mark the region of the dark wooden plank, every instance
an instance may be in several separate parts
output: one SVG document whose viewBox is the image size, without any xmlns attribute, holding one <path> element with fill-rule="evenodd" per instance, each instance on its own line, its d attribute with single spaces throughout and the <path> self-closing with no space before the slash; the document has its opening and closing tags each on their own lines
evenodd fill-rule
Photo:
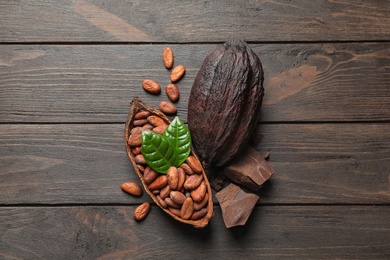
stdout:
<svg viewBox="0 0 390 260">
<path fill-rule="evenodd" d="M 146 94 L 140 86 L 143 79 L 152 78 L 156 80 L 164 87 L 169 83 L 169 72 L 162 66 L 161 55 L 162 50 L 166 45 L 148 45 L 132 46 L 124 45 L 64 46 L 40 45 L 36 46 L 24 45 L 2 45 L 0 49 L 0 122 L 124 122 L 128 112 L 128 105 L 133 96 L 139 96 L 153 106 L 157 106 L 159 101 L 168 99 L 164 93 L 157 97 Z M 344 43 L 342 44 L 287 44 L 251 45 L 262 60 L 265 71 L 265 96 L 261 119 L 268 122 L 283 121 L 386 121 L 390 120 L 390 72 L 388 68 L 390 64 L 390 43 L 363 44 Z M 214 44 L 206 45 L 170 45 L 175 52 L 176 64 L 184 64 L 187 68 L 186 77 L 178 84 L 181 91 L 181 98 L 178 104 L 179 116 L 185 121 L 189 93 L 195 76 L 207 54 L 215 48 Z"/>
<path fill-rule="evenodd" d="M 138 203 L 149 198 L 145 195 L 140 198 L 134 198 L 120 191 L 121 183 L 128 180 L 139 181 L 126 155 L 123 137 L 124 124 L 94 124 L 14 125 L 10 125 L 0 125 L 0 204 L 7 205 L 28 204 L 109 203 Z M 276 171 L 270 182 L 260 189 L 260 203 L 265 204 L 273 203 L 376 204 L 390 203 L 389 177 L 390 161 L 390 139 L 389 124 L 281 124 L 259 125 L 256 134 L 263 137 L 257 149 L 261 151 L 270 151 L 270 162 Z"/>
<path fill-rule="evenodd" d="M 293 1 L 242 1 L 238 3 L 232 0 L 220 1 L 165 1 L 156 5 L 154 1 L 149 0 L 127 1 L 91 1 L 81 0 L 75 1 L 52 0 L 48 1 L 35 1 L 26 5 L 23 1 L 0 1 L 0 42 L 42 42 L 46 41 L 63 42 L 97 42 L 197 42 L 224 41 L 229 38 L 240 38 L 251 41 L 335 41 L 390 40 L 390 3 L 382 0 L 357 2 L 352 0 L 334 1 L 311 0 Z"/>
<path fill-rule="evenodd" d="M 258 259 L 262 257 L 269 259 L 287 258 L 292 259 L 388 259 L 390 255 L 390 228 L 388 218 L 390 214 L 390 206 L 374 207 L 370 206 L 358 207 L 306 206 L 277 206 L 275 207 L 256 207 L 246 226 L 231 230 L 225 229 L 218 206 L 209 226 L 201 230 L 197 230 L 168 218 L 160 209 L 153 207 L 147 218 L 141 223 L 136 223 L 131 217 L 134 207 L 89 207 L 31 208 L 27 207 L 13 208 L 4 207 L 0 209 L 1 245 L 0 256 L 4 259 L 79 259 L 83 258 L 94 259 L 228 259 Z"/>
</svg>

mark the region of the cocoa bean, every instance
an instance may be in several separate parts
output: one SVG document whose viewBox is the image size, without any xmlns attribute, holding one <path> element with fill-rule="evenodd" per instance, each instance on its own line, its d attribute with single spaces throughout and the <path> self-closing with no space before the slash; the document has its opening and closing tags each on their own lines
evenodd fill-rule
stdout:
<svg viewBox="0 0 390 260">
<path fill-rule="evenodd" d="M 167 173 L 168 185 L 170 186 L 171 190 L 177 190 L 179 182 L 179 177 L 178 172 L 176 167 L 172 166 L 168 169 Z"/>
<path fill-rule="evenodd" d="M 161 90 L 161 88 L 159 84 L 155 81 L 150 79 L 146 79 L 142 82 L 142 86 L 145 91 L 151 94 L 157 95 L 160 94 Z"/>
<path fill-rule="evenodd" d="M 137 164 L 137 167 L 142 174 L 144 171 L 144 166 L 143 166 L 139 164 Z"/>
<path fill-rule="evenodd" d="M 148 122 L 147 119 L 137 119 L 139 120 L 134 120 L 133 123 L 134 126 L 142 126 L 146 124 Z"/>
<path fill-rule="evenodd" d="M 197 188 L 198 188 L 201 183 L 203 179 L 203 175 L 198 174 L 194 174 L 186 178 L 184 185 L 184 188 L 188 190 L 193 190 Z"/>
<path fill-rule="evenodd" d="M 171 191 L 170 193 L 170 197 L 174 203 L 178 204 L 179 205 L 183 204 L 183 203 L 186 198 L 186 196 L 182 193 L 178 191 Z"/>
<path fill-rule="evenodd" d="M 203 208 L 197 211 L 194 211 L 191 217 L 191 220 L 197 220 L 203 217 L 208 213 L 208 209 L 207 208 Z"/>
<path fill-rule="evenodd" d="M 162 135 L 167 127 L 167 125 L 163 124 L 165 125 L 161 125 L 157 127 L 155 127 L 151 130 L 154 132 Z"/>
<path fill-rule="evenodd" d="M 159 205 L 164 208 L 167 208 L 167 204 L 165 203 L 164 199 L 161 198 L 160 195 L 157 195 L 156 198 L 157 200 Z"/>
<path fill-rule="evenodd" d="M 180 209 L 169 207 L 168 206 L 168 210 L 172 213 L 178 217 L 180 217 Z"/>
<path fill-rule="evenodd" d="M 167 69 L 171 69 L 173 67 L 174 57 L 173 52 L 170 47 L 166 47 L 163 51 L 162 56 L 163 63 L 164 65 Z"/>
<path fill-rule="evenodd" d="M 150 114 L 150 112 L 145 110 L 143 111 L 141 111 L 137 113 L 134 115 L 134 119 L 146 119 Z"/>
<path fill-rule="evenodd" d="M 150 204 L 148 202 L 144 202 L 135 209 L 133 213 L 133 216 L 135 220 L 140 221 L 144 219 L 146 217 L 150 210 Z"/>
<path fill-rule="evenodd" d="M 184 170 L 181 168 L 177 168 L 178 176 L 179 182 L 178 180 L 178 185 L 177 190 L 179 190 L 179 191 L 183 188 L 185 180 L 186 180 L 186 176 Z"/>
<path fill-rule="evenodd" d="M 180 209 L 181 207 L 181 205 L 176 203 L 169 197 L 168 197 L 164 199 L 165 203 L 170 207 Z"/>
<path fill-rule="evenodd" d="M 131 195 L 136 196 L 141 196 L 143 192 L 143 191 L 139 185 L 137 183 L 133 182 L 124 182 L 123 184 L 122 182 L 121 188 L 123 191 Z"/>
<path fill-rule="evenodd" d="M 167 184 L 167 176 L 165 175 L 159 175 L 150 185 L 149 183 L 148 189 L 151 191 L 164 188 Z"/>
<path fill-rule="evenodd" d="M 165 186 L 165 187 L 161 189 L 160 194 L 161 198 L 164 199 L 169 196 L 169 195 L 171 191 L 171 189 L 169 185 Z"/>
<path fill-rule="evenodd" d="M 173 115 L 176 114 L 177 110 L 176 106 L 173 104 L 167 101 L 161 101 L 159 105 L 159 109 L 165 114 L 169 115 Z"/>
<path fill-rule="evenodd" d="M 206 206 L 207 202 L 208 204 L 209 194 L 206 192 L 204 197 L 201 202 L 195 202 L 194 205 L 194 210 L 197 211 L 201 209 Z"/>
<path fill-rule="evenodd" d="M 128 139 L 128 143 L 129 145 L 134 147 L 135 146 L 140 146 L 142 143 L 142 128 L 140 127 L 135 127 L 137 128 L 133 128 L 130 135 Z"/>
<path fill-rule="evenodd" d="M 147 166 L 144 172 L 144 176 L 143 174 L 144 180 L 146 185 L 148 185 L 154 181 L 159 175 L 159 173 L 155 171 L 148 166 Z"/>
<path fill-rule="evenodd" d="M 186 198 L 184 201 L 180 211 L 180 217 L 185 220 L 190 219 L 194 211 L 193 202 L 194 201 L 190 198 Z"/>
<path fill-rule="evenodd" d="M 202 167 L 199 161 L 200 160 L 196 160 L 198 159 L 191 155 L 187 157 L 186 162 L 195 173 L 202 173 Z"/>
<path fill-rule="evenodd" d="M 194 201 L 198 203 L 202 201 L 206 193 L 207 189 L 204 181 L 202 181 L 202 182 L 197 189 L 191 191 L 191 196 Z"/>
<path fill-rule="evenodd" d="M 146 161 L 143 155 L 141 154 L 139 154 L 135 156 L 135 161 L 137 164 L 141 164 L 145 165 L 146 163 Z"/>
<path fill-rule="evenodd" d="M 161 126 L 162 125 L 166 125 L 165 121 L 159 117 L 155 115 L 152 115 L 147 118 L 147 119 L 149 123 L 155 127 Z"/>
<path fill-rule="evenodd" d="M 182 163 L 180 166 L 180 168 L 182 168 L 187 175 L 191 175 L 195 173 L 194 172 L 190 166 L 186 163 Z"/>
<path fill-rule="evenodd" d="M 178 81 L 182 78 L 185 73 L 185 67 L 182 65 L 180 65 L 176 67 L 172 70 L 170 77 L 171 81 L 174 83 Z"/>
<path fill-rule="evenodd" d="M 154 127 L 150 124 L 148 123 L 142 126 L 143 130 L 152 130 Z"/>
<path fill-rule="evenodd" d="M 136 155 L 141 154 L 141 150 L 142 150 L 141 146 L 136 146 L 138 147 L 134 147 L 132 150 L 133 154 Z"/>
<path fill-rule="evenodd" d="M 166 93 L 168 98 L 173 102 L 177 102 L 179 98 L 180 95 L 179 90 L 176 84 L 168 84 L 166 87 Z"/>
</svg>

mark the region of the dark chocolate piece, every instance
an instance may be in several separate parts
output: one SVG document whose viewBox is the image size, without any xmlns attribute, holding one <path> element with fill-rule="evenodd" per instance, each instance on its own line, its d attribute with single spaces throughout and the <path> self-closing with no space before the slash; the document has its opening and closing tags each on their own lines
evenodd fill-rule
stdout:
<svg viewBox="0 0 390 260">
<path fill-rule="evenodd" d="M 254 194 L 245 193 L 241 188 L 236 185 L 232 183 L 230 184 L 219 192 L 216 195 L 221 207 L 223 219 L 226 227 L 228 228 L 245 225 L 251 213 L 259 198 L 260 197 Z"/>
<path fill-rule="evenodd" d="M 266 181 L 271 177 L 274 172 L 273 167 L 266 161 L 262 155 L 253 148 L 248 146 L 241 155 L 237 157 L 230 163 L 227 166 L 224 170 L 224 175 L 231 180 L 236 183 L 244 186 L 256 192 L 262 185 Z"/>
</svg>

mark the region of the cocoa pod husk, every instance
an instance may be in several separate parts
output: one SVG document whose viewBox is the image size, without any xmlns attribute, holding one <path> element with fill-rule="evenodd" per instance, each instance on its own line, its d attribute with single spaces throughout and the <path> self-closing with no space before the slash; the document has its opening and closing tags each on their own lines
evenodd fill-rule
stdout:
<svg viewBox="0 0 390 260">
<path fill-rule="evenodd" d="M 132 129 L 134 128 L 133 123 L 136 114 L 142 111 L 148 111 L 149 113 L 148 120 L 159 118 L 164 124 L 168 125 L 170 121 L 162 112 L 154 108 L 147 105 L 143 102 L 136 96 L 130 103 L 130 108 L 124 131 L 124 138 L 126 147 L 126 151 L 129 158 L 133 166 L 135 171 L 139 178 L 146 192 L 159 207 L 165 212 L 177 221 L 194 226 L 196 228 L 203 228 L 208 225 L 209 221 L 214 214 L 213 208 L 212 193 L 209 181 L 208 182 L 207 176 L 203 168 L 199 174 L 203 174 L 203 182 L 206 187 L 206 191 L 209 195 L 209 199 L 207 205 L 203 208 L 207 208 L 207 214 L 198 219 L 194 220 L 188 219 L 182 219 L 180 216 L 180 210 L 174 210 L 169 206 L 165 208 L 158 202 L 162 200 L 157 199 L 156 194 L 153 194 L 153 191 L 149 190 L 142 173 L 139 169 L 135 160 L 135 156 L 132 151 L 134 147 L 132 147 L 128 144 L 128 140 Z M 194 158 L 200 163 L 199 159 L 194 150 L 192 148 L 190 155 Z M 156 121 L 150 123 L 156 127 Z M 161 121 L 157 123 L 160 125 Z"/>
<path fill-rule="evenodd" d="M 225 43 L 219 46 L 206 57 L 192 85 L 188 103 L 188 127 L 191 133 L 194 148 L 201 159 L 205 168 L 214 166 L 221 167 L 225 165 L 243 150 L 250 139 L 258 121 L 264 92 L 263 85 L 263 69 L 259 58 L 244 41 L 240 40 Z"/>
</svg>

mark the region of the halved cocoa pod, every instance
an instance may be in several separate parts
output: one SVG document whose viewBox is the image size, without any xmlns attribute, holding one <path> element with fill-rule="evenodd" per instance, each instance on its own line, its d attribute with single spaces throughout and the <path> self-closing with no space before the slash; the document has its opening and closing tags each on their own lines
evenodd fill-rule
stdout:
<svg viewBox="0 0 390 260">
<path fill-rule="evenodd" d="M 157 205 L 165 212 L 177 221 L 194 226 L 196 228 L 202 228 L 208 225 L 209 221 L 213 215 L 213 208 L 212 193 L 209 181 L 205 172 L 202 167 L 200 175 L 202 173 L 204 183 L 206 186 L 206 193 L 208 193 L 208 202 L 204 208 L 207 209 L 207 213 L 202 217 L 195 220 L 191 220 L 191 217 L 185 216 L 187 219 L 180 218 L 180 214 L 174 214 L 170 208 L 165 205 L 161 205 L 161 199 L 157 199 L 156 195 L 147 187 L 151 184 L 146 182 L 145 181 L 143 174 L 139 169 L 136 160 L 136 154 L 133 153 L 134 149 L 128 141 L 131 133 L 132 129 L 138 127 L 134 125 L 134 121 L 136 120 L 135 115 L 142 111 L 147 111 L 150 115 L 161 119 L 168 125 L 170 121 L 162 112 L 149 106 L 142 102 L 139 98 L 135 97 L 130 104 L 130 109 L 125 127 L 124 136 L 126 147 L 127 154 L 133 166 L 135 171 L 140 179 L 143 186 L 145 190 Z M 191 158 L 196 160 L 199 165 L 201 165 L 199 159 L 195 153 L 193 149 L 192 149 L 190 154 Z"/>
</svg>

